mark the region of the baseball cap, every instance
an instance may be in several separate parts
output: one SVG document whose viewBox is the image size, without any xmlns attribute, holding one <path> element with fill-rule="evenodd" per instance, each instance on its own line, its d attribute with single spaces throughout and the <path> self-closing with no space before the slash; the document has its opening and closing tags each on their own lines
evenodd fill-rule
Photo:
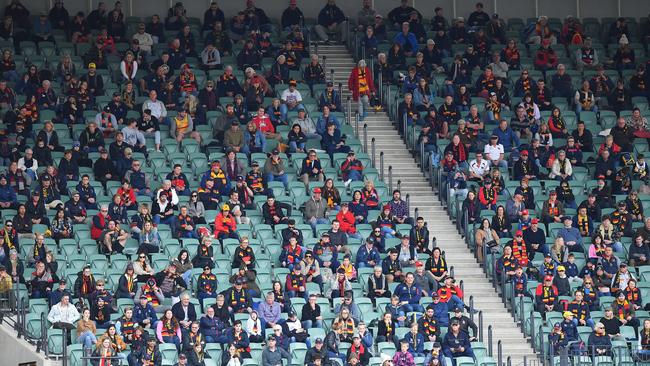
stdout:
<svg viewBox="0 0 650 366">
<path fill-rule="evenodd" d="M 322 193 L 321 189 L 319 188 L 314 188 L 313 191 L 313 193 Z"/>
<path fill-rule="evenodd" d="M 567 318 L 574 315 L 572 312 L 568 311 L 564 311 L 563 313 L 563 317 L 566 318 Z"/>
<path fill-rule="evenodd" d="M 539 222 L 540 221 L 536 218 L 533 218 L 531 221 L 532 224 L 538 224 Z"/>
<path fill-rule="evenodd" d="M 557 271 L 564 271 L 566 270 L 564 266 L 563 265 L 560 265 L 557 267 Z"/>
<path fill-rule="evenodd" d="M 524 156 L 528 156 L 529 154 L 527 150 L 524 150 L 520 152 L 520 155 Z"/>
<path fill-rule="evenodd" d="M 94 63 L 89 63 L 88 66 L 89 69 L 92 69 L 90 68 L 94 69 L 96 68 L 96 64 Z"/>
<path fill-rule="evenodd" d="M 515 234 L 515 236 L 523 236 L 523 231 L 521 230 L 517 230 Z"/>
<path fill-rule="evenodd" d="M 552 281 L 553 279 L 553 277 L 549 275 L 548 275 L 544 277 L 544 281 Z"/>
<path fill-rule="evenodd" d="M 316 338 L 315 340 L 315 344 L 316 343 L 322 344 L 323 343 L 323 339 L 321 338 Z"/>
</svg>

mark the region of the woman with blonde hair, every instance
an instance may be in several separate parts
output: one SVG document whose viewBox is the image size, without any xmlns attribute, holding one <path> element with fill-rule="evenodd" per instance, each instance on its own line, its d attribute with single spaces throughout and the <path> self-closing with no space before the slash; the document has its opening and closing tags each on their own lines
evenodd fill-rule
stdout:
<svg viewBox="0 0 650 366">
<path fill-rule="evenodd" d="M 568 254 L 569 254 L 567 246 L 566 246 L 562 237 L 557 237 L 554 242 L 550 249 L 551 258 L 558 264 L 564 263 L 568 261 Z"/>
<path fill-rule="evenodd" d="M 102 338 L 101 342 L 97 342 L 98 346 L 92 353 L 93 359 L 91 359 L 91 364 L 94 366 L 111 366 L 113 363 L 113 358 L 116 357 L 116 352 L 111 345 L 110 339 L 106 338 Z"/>
</svg>

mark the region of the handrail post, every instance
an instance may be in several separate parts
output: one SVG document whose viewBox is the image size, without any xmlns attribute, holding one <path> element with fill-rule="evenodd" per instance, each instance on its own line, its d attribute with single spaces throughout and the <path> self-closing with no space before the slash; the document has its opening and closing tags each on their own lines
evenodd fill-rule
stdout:
<svg viewBox="0 0 650 366">
<path fill-rule="evenodd" d="M 534 311 L 532 308 L 530 312 L 530 318 L 529 316 L 530 322 L 530 327 L 531 339 L 534 340 L 535 338 L 535 324 Z M 533 352 L 535 352 L 535 348 L 533 346 Z"/>
<path fill-rule="evenodd" d="M 546 358 L 546 347 L 544 344 L 544 333 L 542 333 L 542 325 L 540 325 L 538 335 L 539 333 L 539 344 L 540 358 L 543 362 Z M 535 344 L 535 340 L 533 337 L 533 345 Z"/>
<path fill-rule="evenodd" d="M 417 219 L 419 216 L 419 208 L 417 207 L 415 207 L 414 212 L 414 217 Z"/>
<path fill-rule="evenodd" d="M 406 200 L 407 214 L 410 214 L 410 194 L 406 194 Z M 417 217 L 417 214 L 414 216 Z"/>
<path fill-rule="evenodd" d="M 330 69 L 330 81 L 334 82 L 334 75 L 335 71 L 334 69 Z"/>
<path fill-rule="evenodd" d="M 507 366 L 511 366 L 511 356 L 508 356 L 506 362 Z"/>
<path fill-rule="evenodd" d="M 469 299 L 469 308 L 470 308 L 469 312 L 470 318 L 472 321 L 473 323 L 474 319 L 474 297 L 472 294 Z"/>
<path fill-rule="evenodd" d="M 388 170 L 388 174 L 389 188 L 389 192 L 392 192 L 393 190 L 392 173 L 392 167 L 393 166 L 389 165 Z"/>
<path fill-rule="evenodd" d="M 41 338 L 38 342 L 40 343 L 40 349 L 39 348 L 37 343 L 37 352 L 38 352 L 42 349 L 47 357 L 49 352 L 48 347 L 47 337 L 48 330 L 46 326 L 45 325 L 45 315 L 44 312 L 41 316 L 40 322 L 41 328 Z"/>
<path fill-rule="evenodd" d="M 407 133 L 408 129 L 407 124 L 407 113 L 404 113 L 403 118 L 403 126 L 401 126 L 402 128 L 402 133 L 405 140 L 405 143 L 408 151 L 408 142 Z"/>
<path fill-rule="evenodd" d="M 391 94 L 390 82 L 388 83 L 387 84 L 387 88 L 386 99 L 385 103 L 388 107 L 390 109 Z M 389 109 L 389 113 L 390 111 Z"/>
<path fill-rule="evenodd" d="M 378 73 L 379 95 L 379 99 L 383 104 L 383 73 L 381 72 Z M 374 72 L 374 67 L 373 70 Z"/>
<path fill-rule="evenodd" d="M 23 333 L 25 328 L 23 316 L 23 299 L 18 290 L 17 293 L 17 314 L 16 318 L 17 320 L 16 322 L 17 338 L 19 338 L 24 335 L 26 339 L 25 333 Z"/>
<path fill-rule="evenodd" d="M 479 341 L 482 342 L 483 342 L 484 338 L 484 334 L 483 327 L 484 323 L 483 318 L 483 310 L 479 311 L 478 316 L 479 337 Z"/>
<path fill-rule="evenodd" d="M 380 168 L 379 175 L 380 173 L 380 178 L 383 182 L 384 178 L 384 153 L 382 150 L 379 155 L 380 157 Z"/>
<path fill-rule="evenodd" d="M 63 330 L 63 338 L 62 357 L 62 366 L 67 366 L 68 362 L 67 357 L 67 342 L 69 329 L 65 328 Z"/>
<path fill-rule="evenodd" d="M 323 70 L 325 70 L 327 69 L 326 64 L 327 66 L 327 55 L 322 55 L 322 64 Z M 318 53 L 318 43 L 315 43 L 315 49 L 317 55 Z M 333 83 L 333 80 L 332 81 Z"/>
<path fill-rule="evenodd" d="M 367 123 L 364 123 L 363 128 L 363 139 L 364 143 L 363 146 L 363 150 L 366 154 L 368 151 L 368 134 L 367 129 L 368 131 L 368 127 Z"/>
<path fill-rule="evenodd" d="M 355 130 L 355 134 L 358 138 L 359 134 L 359 129 L 360 117 L 358 112 L 356 113 L 355 114 L 355 126 L 354 124 Z"/>
<path fill-rule="evenodd" d="M 375 143 L 376 145 L 376 140 L 374 136 L 371 140 L 371 158 L 372 166 L 376 168 L 376 148 Z"/>
<path fill-rule="evenodd" d="M 402 184 L 401 180 L 398 180 L 397 183 L 397 190 L 400 190 L 401 192 L 401 182 Z M 392 195 L 392 192 L 391 193 Z"/>
<path fill-rule="evenodd" d="M 347 118 L 346 118 L 348 125 L 351 125 L 352 123 L 352 105 L 351 98 L 349 95 L 347 98 Z"/>
<path fill-rule="evenodd" d="M 420 167 L 424 177 L 426 177 L 426 169 L 428 168 L 426 164 L 425 166 L 426 161 L 425 156 L 424 142 L 423 140 L 420 144 L 420 150 L 419 148 L 420 156 Z"/>
<path fill-rule="evenodd" d="M 417 144 L 416 141 L 417 141 L 416 134 L 416 129 L 415 122 L 411 127 L 411 132 L 410 145 L 414 152 L 415 151 L 416 151 Z"/>
<path fill-rule="evenodd" d="M 502 342 L 500 339 L 497 343 L 497 365 L 499 366 L 503 366 L 503 357 Z"/>
<path fill-rule="evenodd" d="M 493 346 L 492 337 L 493 339 L 492 330 L 492 325 L 488 325 L 487 331 L 488 347 L 488 355 L 491 357 L 493 357 Z"/>
</svg>

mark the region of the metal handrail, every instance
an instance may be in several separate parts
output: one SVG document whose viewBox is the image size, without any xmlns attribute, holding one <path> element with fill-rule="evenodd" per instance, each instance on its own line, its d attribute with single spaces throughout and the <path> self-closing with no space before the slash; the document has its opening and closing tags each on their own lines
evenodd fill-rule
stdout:
<svg viewBox="0 0 650 366">
<path fill-rule="evenodd" d="M 376 168 L 376 140 L 374 136 L 371 140 L 371 162 L 373 167 Z"/>
<path fill-rule="evenodd" d="M 382 150 L 379 155 L 380 157 L 380 168 L 379 172 L 380 176 L 380 180 L 384 181 L 384 153 Z"/>
<path fill-rule="evenodd" d="M 363 149 L 364 153 L 368 153 L 368 127 L 367 123 L 364 123 L 363 128 Z"/>
</svg>

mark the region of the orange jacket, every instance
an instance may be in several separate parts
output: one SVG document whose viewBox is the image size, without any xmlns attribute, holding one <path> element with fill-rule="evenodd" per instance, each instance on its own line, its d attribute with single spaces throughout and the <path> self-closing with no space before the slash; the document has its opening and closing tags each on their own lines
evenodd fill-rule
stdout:
<svg viewBox="0 0 650 366">
<path fill-rule="evenodd" d="M 215 236 L 222 232 L 227 234 L 236 231 L 236 221 L 232 215 L 224 216 L 222 211 L 216 217 L 214 222 L 215 232 Z"/>
<path fill-rule="evenodd" d="M 335 218 L 340 222 L 340 227 L 341 231 L 346 232 L 344 233 L 351 234 L 356 233 L 355 220 L 354 214 L 348 210 L 346 214 L 341 211 L 339 211 Z"/>
</svg>

